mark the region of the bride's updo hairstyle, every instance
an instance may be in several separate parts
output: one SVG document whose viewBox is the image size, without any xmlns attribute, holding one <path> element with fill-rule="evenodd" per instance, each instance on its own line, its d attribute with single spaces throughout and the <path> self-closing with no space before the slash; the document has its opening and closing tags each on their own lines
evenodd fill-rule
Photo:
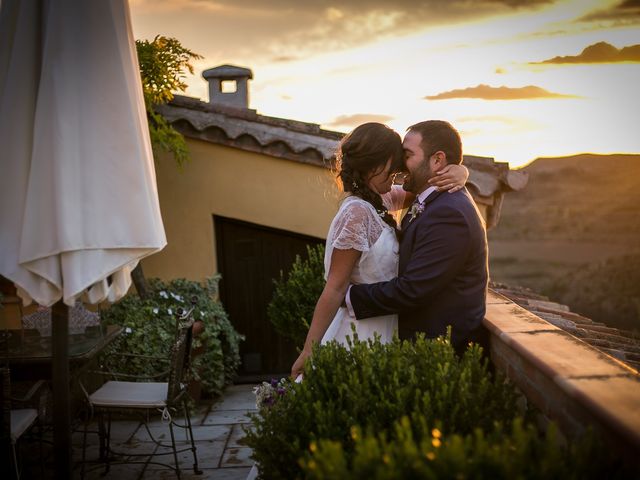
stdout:
<svg viewBox="0 0 640 480">
<path fill-rule="evenodd" d="M 343 191 L 359 197 L 371 204 L 385 222 L 395 228 L 397 223 L 384 206 L 380 195 L 370 189 L 367 180 L 372 176 L 382 172 L 385 168 L 387 162 L 391 159 L 390 175 L 404 170 L 404 152 L 400 135 L 392 129 L 381 123 L 370 122 L 360 125 L 342 139 L 336 155 L 338 173 L 337 177 L 342 185 Z"/>
</svg>

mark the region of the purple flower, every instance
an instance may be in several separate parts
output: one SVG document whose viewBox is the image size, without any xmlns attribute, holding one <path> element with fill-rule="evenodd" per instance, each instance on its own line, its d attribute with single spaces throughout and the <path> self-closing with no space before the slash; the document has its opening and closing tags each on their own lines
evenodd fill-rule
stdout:
<svg viewBox="0 0 640 480">
<path fill-rule="evenodd" d="M 286 391 L 285 390 L 284 388 L 280 387 L 277 389 L 277 393 L 282 396 L 283 395 L 284 395 Z"/>
<path fill-rule="evenodd" d="M 273 388 L 276 388 L 278 385 L 278 380 L 274 378 L 272 378 L 270 382 L 270 383 Z"/>
</svg>

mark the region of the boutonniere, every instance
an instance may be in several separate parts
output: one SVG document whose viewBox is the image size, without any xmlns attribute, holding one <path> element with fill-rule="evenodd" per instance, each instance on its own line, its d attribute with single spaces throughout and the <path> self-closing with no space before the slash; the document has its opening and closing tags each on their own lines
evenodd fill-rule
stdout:
<svg viewBox="0 0 640 480">
<path fill-rule="evenodd" d="M 412 204 L 412 205 L 408 213 L 411 216 L 409 220 L 410 222 L 414 220 L 417 217 L 424 211 L 425 206 L 424 204 L 417 201 Z"/>
</svg>

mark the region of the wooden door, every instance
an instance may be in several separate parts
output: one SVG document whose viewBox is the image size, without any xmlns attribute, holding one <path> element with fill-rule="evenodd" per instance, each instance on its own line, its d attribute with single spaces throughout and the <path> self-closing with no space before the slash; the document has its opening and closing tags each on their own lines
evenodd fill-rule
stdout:
<svg viewBox="0 0 640 480">
<path fill-rule="evenodd" d="M 239 374 L 243 376 L 280 375 L 288 374 L 291 366 L 298 354 L 292 342 L 280 336 L 267 317 L 267 306 L 271 300 L 274 288 L 273 280 L 279 278 L 281 270 L 287 274 L 297 255 L 306 257 L 306 246 L 325 242 L 321 239 L 218 216 L 214 216 L 214 222 L 218 267 L 222 277 L 220 284 L 220 294 L 221 300 L 236 330 L 247 337 L 240 347 L 242 363 Z"/>
</svg>

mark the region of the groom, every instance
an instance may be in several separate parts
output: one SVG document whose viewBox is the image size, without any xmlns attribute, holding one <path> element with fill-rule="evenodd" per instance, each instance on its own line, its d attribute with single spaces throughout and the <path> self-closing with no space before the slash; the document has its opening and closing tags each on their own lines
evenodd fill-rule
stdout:
<svg viewBox="0 0 640 480">
<path fill-rule="evenodd" d="M 398 277 L 386 282 L 350 286 L 346 300 L 352 315 L 360 319 L 399 312 L 399 335 L 401 339 L 412 339 L 417 332 L 424 332 L 428 338 L 444 335 L 449 324 L 452 328 L 452 343 L 459 355 L 465 350 L 469 340 L 486 345 L 486 332 L 481 324 L 485 313 L 488 276 L 486 233 L 484 223 L 470 194 L 464 189 L 451 194 L 437 191 L 427 181 L 448 164 L 462 162 L 462 148 L 460 136 L 455 128 L 446 121 L 431 120 L 415 124 L 409 128 L 403 142 L 407 175 L 402 188 L 417 195 L 416 201 L 402 220 Z"/>
</svg>

